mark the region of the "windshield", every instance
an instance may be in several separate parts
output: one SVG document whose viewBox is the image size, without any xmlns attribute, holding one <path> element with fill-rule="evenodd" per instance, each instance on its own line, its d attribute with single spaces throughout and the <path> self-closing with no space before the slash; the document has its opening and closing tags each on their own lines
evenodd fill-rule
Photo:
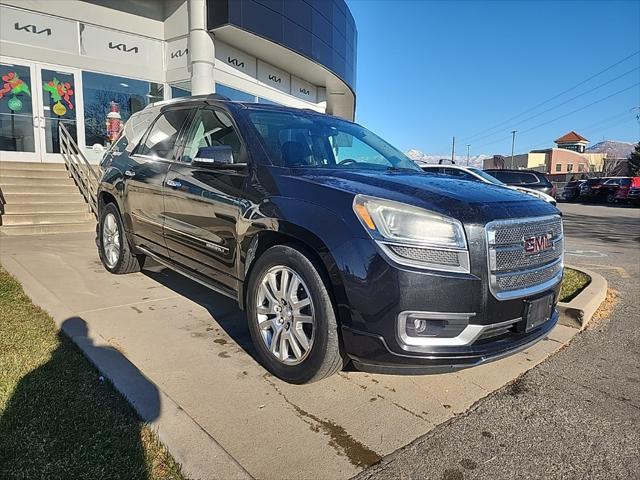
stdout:
<svg viewBox="0 0 640 480">
<path fill-rule="evenodd" d="M 498 185 L 505 185 L 504 183 L 486 172 L 476 168 L 471 167 L 467 170 L 469 170 L 474 173 L 481 177 L 490 183 L 492 183 Z"/>
<path fill-rule="evenodd" d="M 332 117 L 291 112 L 255 111 L 250 111 L 248 115 L 263 141 L 274 164 L 279 166 L 296 167 L 354 169 L 381 170 L 393 170 L 400 169 L 421 172 L 418 166 L 401 152 L 393 147 L 377 136 L 359 125 Z"/>
</svg>

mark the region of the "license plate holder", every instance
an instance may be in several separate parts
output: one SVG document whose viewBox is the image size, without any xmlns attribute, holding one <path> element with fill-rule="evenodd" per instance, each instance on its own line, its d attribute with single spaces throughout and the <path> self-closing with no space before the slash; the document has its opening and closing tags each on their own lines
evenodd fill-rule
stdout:
<svg viewBox="0 0 640 480">
<path fill-rule="evenodd" d="M 525 309 L 524 313 L 525 327 L 525 332 L 527 333 L 548 321 L 552 314 L 553 304 L 553 293 L 537 299 L 525 301 Z"/>
</svg>

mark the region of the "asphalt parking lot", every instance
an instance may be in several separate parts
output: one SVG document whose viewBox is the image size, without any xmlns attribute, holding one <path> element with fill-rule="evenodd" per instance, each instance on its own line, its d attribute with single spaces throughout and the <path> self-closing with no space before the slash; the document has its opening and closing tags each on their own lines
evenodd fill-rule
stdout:
<svg viewBox="0 0 640 480">
<path fill-rule="evenodd" d="M 482 400 L 468 412 L 462 414 L 360 475 L 358 479 L 399 478 L 449 479 L 476 478 L 508 479 L 515 478 L 640 478 L 640 336 L 638 302 L 640 295 L 640 208 L 573 204 L 559 204 L 565 219 L 567 262 L 597 271 L 607 278 L 610 288 L 610 296 L 588 329 L 575 337 L 567 347 L 524 375 L 520 380 Z"/>
</svg>

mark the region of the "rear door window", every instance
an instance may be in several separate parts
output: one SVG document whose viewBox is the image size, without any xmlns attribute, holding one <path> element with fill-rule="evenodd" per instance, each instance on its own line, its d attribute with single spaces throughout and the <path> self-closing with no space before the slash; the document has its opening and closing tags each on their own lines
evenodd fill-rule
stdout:
<svg viewBox="0 0 640 480">
<path fill-rule="evenodd" d="M 518 175 L 520 180 L 519 183 L 524 184 L 533 184 L 540 183 L 537 176 L 533 173 L 519 172 Z"/>
<path fill-rule="evenodd" d="M 189 163 L 198 156 L 198 152 L 202 148 L 214 146 L 230 146 L 233 152 L 234 159 L 234 163 L 238 162 L 240 158 L 241 142 L 230 118 L 227 114 L 221 111 L 212 109 L 201 109 L 196 114 L 189 130 L 183 153 L 181 159 L 182 162 Z"/>
</svg>

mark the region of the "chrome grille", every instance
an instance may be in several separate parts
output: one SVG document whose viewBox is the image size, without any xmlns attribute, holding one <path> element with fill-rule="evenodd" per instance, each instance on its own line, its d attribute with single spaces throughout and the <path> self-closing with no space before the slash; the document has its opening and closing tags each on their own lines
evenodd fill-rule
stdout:
<svg viewBox="0 0 640 480">
<path fill-rule="evenodd" d="M 523 219 L 512 221 L 498 221 L 489 223 L 486 228 L 488 248 L 489 278 L 491 291 L 499 299 L 515 298 L 540 292 L 556 285 L 561 280 L 563 264 L 563 231 L 561 218 L 557 215 L 548 217 Z M 536 236 L 550 235 L 552 248 L 533 254 L 525 254 L 525 239 Z"/>
</svg>

